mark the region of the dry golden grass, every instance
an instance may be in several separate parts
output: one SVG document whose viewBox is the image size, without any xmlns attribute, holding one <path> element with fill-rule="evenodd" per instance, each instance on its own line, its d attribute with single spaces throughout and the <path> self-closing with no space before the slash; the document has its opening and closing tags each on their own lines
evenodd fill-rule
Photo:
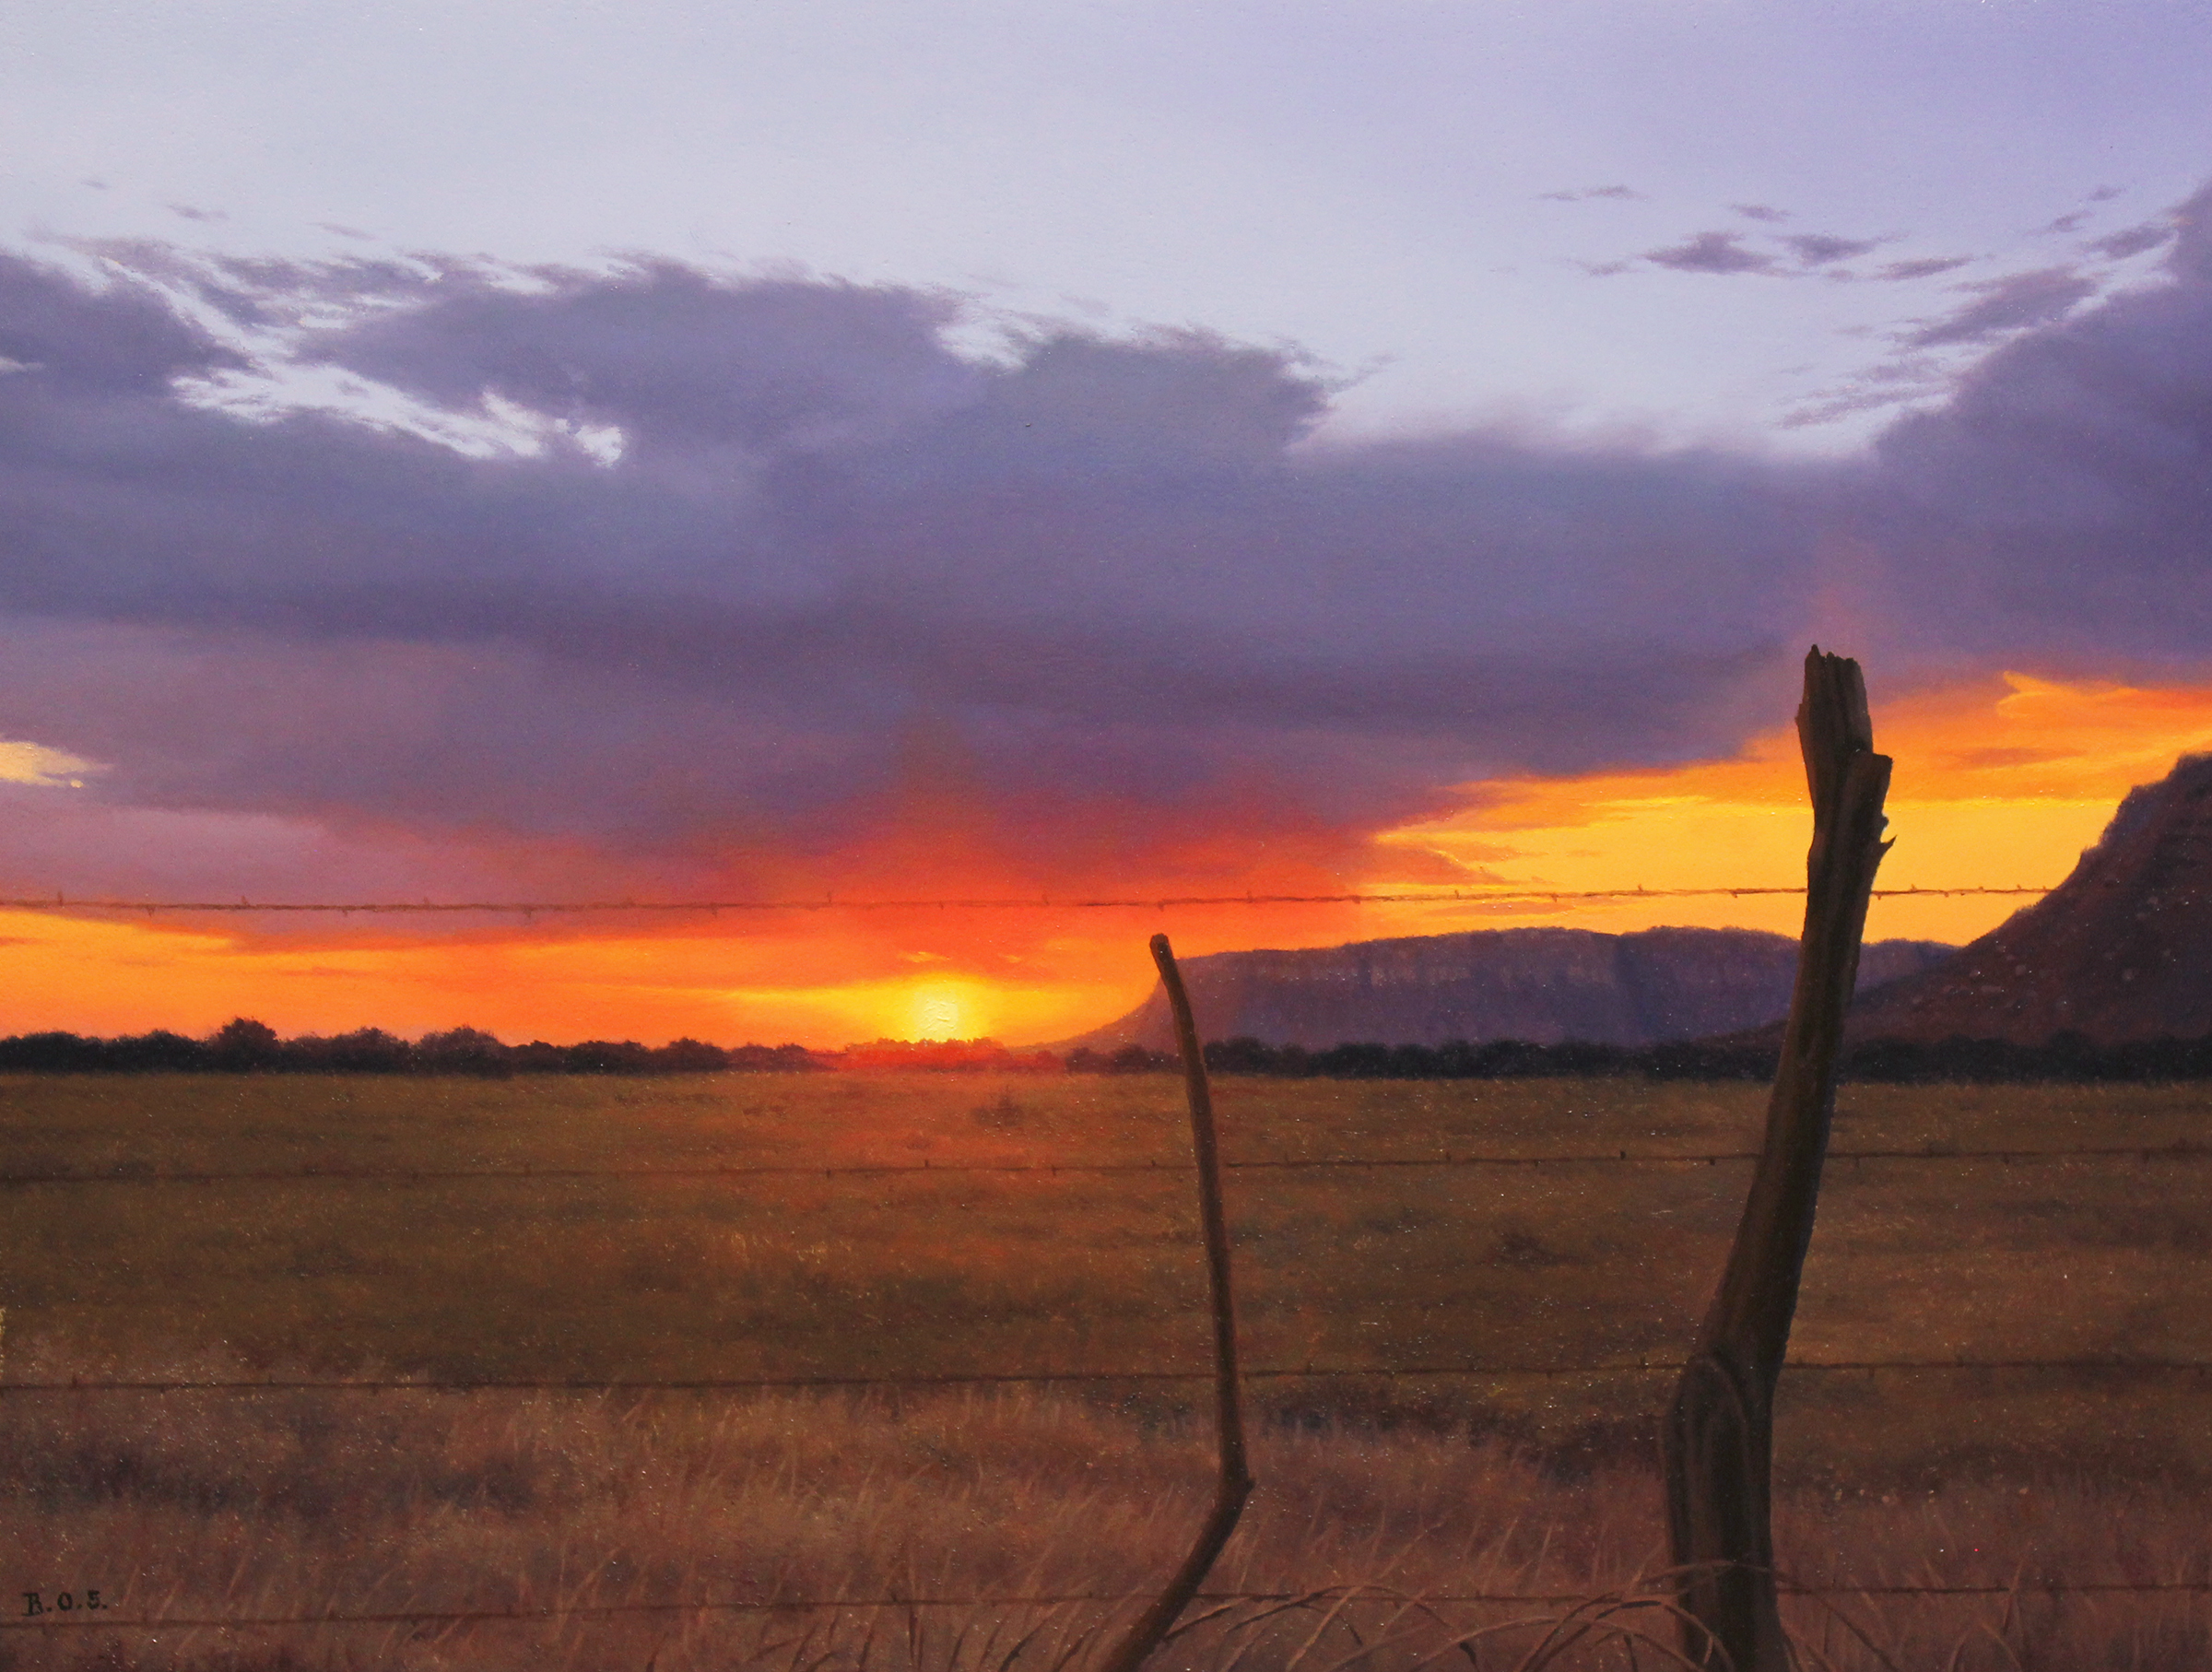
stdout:
<svg viewBox="0 0 2212 1672">
<path fill-rule="evenodd" d="M 947 1599 L 1112 1595 L 1159 1583 L 1197 1523 L 1208 1484 L 1204 1435 L 1077 1401 L 1021 1394 L 724 1398 L 424 1393 L 234 1396 L 82 1395 L 7 1402 L 0 1424 L 15 1485 L 0 1518 L 13 1590 L 100 1590 L 112 1618 L 183 1619 L 516 1611 L 523 1619 L 144 1631 L 104 1629 L 81 1610 L 0 1634 L 0 1665 L 27 1668 L 553 1668 L 864 1667 L 872 1672 L 1000 1672 L 1084 1666 L 1127 1605 L 1081 1601 L 938 1606 Z M 1158 1665 L 1213 1669 L 1517 1667 L 1563 1617 L 1598 1628 L 1547 1664 L 1561 1668 L 1663 1666 L 1670 1629 L 1638 1582 L 1660 1559 L 1656 1481 L 1628 1463 L 1573 1472 L 1500 1443 L 1436 1434 L 1274 1431 L 1254 1454 L 1262 1485 L 1208 1591 L 1268 1593 L 1282 1600 L 1202 1603 Z M 1783 1558 L 1801 1584 L 2016 1586 L 2009 1596 L 1796 1599 L 1792 1617 L 1814 1666 L 2161 1669 L 2208 1664 L 2212 1619 L 2205 1596 L 2048 1598 L 2039 1584 L 2210 1579 L 2200 1496 L 2153 1483 L 2120 1487 L 2059 1475 L 1911 1493 L 1789 1493 L 1778 1517 Z M 683 1605 L 816 1601 L 907 1598 L 912 1606 L 754 1611 Z M 1478 1594 L 1618 1599 L 1580 1613 L 1571 1602 L 1472 1603 Z M 182 1376 L 234 1368 L 205 1361 L 163 1367 Z M 1620 1631 L 1656 1636 L 1631 1660 Z"/>
<path fill-rule="evenodd" d="M 0 1186 L 1 1378 L 391 1372 L 429 1377 L 648 1378 L 1204 1367 L 1201 1292 L 1179 1090 L 1171 1079 L 731 1077 L 657 1082 L 159 1078 L 0 1079 L 6 1174 L 118 1180 Z M 1173 1563 L 1206 1487 L 1182 1393 L 1127 1386 L 1077 1398 L 371 1394 L 0 1396 L 10 1591 L 103 1590 L 162 1618 L 1140 1589 Z M 1806 1583 L 2026 1584 L 2017 1597 L 1793 1602 L 1812 1666 L 2118 1669 L 2212 1665 L 2203 1597 L 2044 1597 L 2038 1580 L 2208 1580 L 2203 1503 L 2212 1456 L 2205 1384 L 2190 1375 L 1924 1372 L 1786 1377 L 1780 1439 L 1784 1560 Z M 1215 1583 L 1304 1599 L 1262 1621 L 1233 1610 L 1194 1630 L 1161 1666 L 1400 1668 L 1514 1612 L 1443 1600 L 1473 1591 L 1601 1594 L 1659 1560 L 1649 1431 L 1666 1378 L 1620 1375 L 1254 1382 L 1265 1484 Z M 1620 1167 L 1562 1160 L 1533 1167 L 1236 1172 L 1230 1183 L 1249 1363 L 1264 1368 L 1660 1361 L 1679 1354 L 1717 1267 L 1748 1170 L 1739 1164 Z M 2211 1161 L 1839 1161 L 1830 1173 L 1794 1350 L 1814 1359 L 2212 1356 Z M 0 1632 L 0 1666 L 707 1666 L 903 1672 L 1080 1664 L 1108 1613 L 1074 1603 L 1026 1608 L 670 1613 L 242 1633 Z M 1609 1081 L 1444 1085 L 1227 1082 L 1218 1087 L 1230 1160 L 1727 1151 L 1755 1142 L 1759 1089 Z M 2165 1148 L 2212 1136 L 2195 1089 L 1854 1088 L 1843 1098 L 1838 1148 Z M 551 1178 L 561 1170 L 922 1162 L 1161 1162 L 1161 1172 Z M 532 1169 L 533 1178 L 154 1183 L 166 1172 Z M 1671 1635 L 1651 1608 L 1610 1612 L 1562 1665 L 1630 1666 L 1618 1628 Z M 1512 1668 L 1542 1641 L 1535 1627 L 1479 1640 L 1475 1665 Z"/>
</svg>

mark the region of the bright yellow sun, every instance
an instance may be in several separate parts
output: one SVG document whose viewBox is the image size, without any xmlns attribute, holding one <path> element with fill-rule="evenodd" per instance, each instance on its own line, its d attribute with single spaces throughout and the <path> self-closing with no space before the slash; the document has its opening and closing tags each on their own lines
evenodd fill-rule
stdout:
<svg viewBox="0 0 2212 1672">
<path fill-rule="evenodd" d="M 915 1039 L 925 1041 L 943 1041 L 965 1037 L 962 1026 L 963 1007 L 959 994 L 946 988 L 933 987 L 919 990 L 914 994 L 912 1012 Z"/>
</svg>

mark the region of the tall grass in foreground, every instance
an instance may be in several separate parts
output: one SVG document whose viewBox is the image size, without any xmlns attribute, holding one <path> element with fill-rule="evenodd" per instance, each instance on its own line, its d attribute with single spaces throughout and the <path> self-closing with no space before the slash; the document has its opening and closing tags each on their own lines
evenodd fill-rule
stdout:
<svg viewBox="0 0 2212 1672">
<path fill-rule="evenodd" d="M 1148 1590 L 1174 1563 L 1202 1513 L 1209 1482 L 1204 1431 L 1180 1419 L 1022 1393 L 917 1397 L 453 1394 L 405 1392 L 253 1395 L 65 1394 L 0 1397 L 0 1576 L 17 1628 L 0 1631 L 0 1666 L 11 1668 L 563 1669 L 761 1667 L 784 1672 L 1078 1672 L 1137 1603 L 1094 1600 Z M 1216 1672 L 1408 1672 L 1417 1666 L 1664 1668 L 1675 1633 L 1649 1580 L 1663 1557 L 1656 1480 L 1634 1450 L 1570 1462 L 1455 1433 L 1276 1429 L 1254 1447 L 1261 1486 L 1208 1590 L 1272 1597 L 1202 1601 L 1156 1665 Z M 1785 1491 L 1777 1533 L 1792 1579 L 1804 1585 L 1990 1584 L 2013 1589 L 1996 1597 L 1797 1597 L 1787 1604 L 1808 1668 L 2149 1672 L 2212 1665 L 2212 1606 L 2203 1595 L 2047 1596 L 2039 1584 L 2212 1580 L 2204 1497 L 2190 1486 L 2018 1475 L 1913 1492 Z M 21 1621 L 21 1593 L 97 1590 L 118 1619 L 515 1612 L 523 1619 L 119 1630 L 82 1612 Z M 10 1379 L 67 1378 L 69 1367 L 11 1350 Z M 209 1361 L 163 1366 L 177 1377 L 217 1377 L 236 1367 Z M 680 1606 L 749 1601 L 794 1605 L 762 1612 Z M 1475 1593 L 1568 1600 L 1484 1604 Z"/>
</svg>

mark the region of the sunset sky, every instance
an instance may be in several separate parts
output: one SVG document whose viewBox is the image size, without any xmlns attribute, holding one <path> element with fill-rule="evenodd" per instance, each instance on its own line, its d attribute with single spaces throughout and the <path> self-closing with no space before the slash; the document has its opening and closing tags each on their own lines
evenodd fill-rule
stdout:
<svg viewBox="0 0 2212 1672">
<path fill-rule="evenodd" d="M 2212 735 L 2212 10 L 2162 0 L 1657 0 L 680 5 L 180 3 L 0 15 L 0 896 L 65 903 L 0 913 L 0 1030 L 205 1031 L 242 1012 L 290 1031 L 481 1026 L 507 1037 L 764 1040 L 1070 1035 L 1140 1000 L 1158 927 L 1185 953 L 1531 924 L 1797 925 L 1788 897 L 1482 901 L 1470 894 L 1792 886 L 1808 827 L 1790 719 L 1808 642 L 1860 658 L 1895 775 L 1885 888 L 2054 884 L 2125 793 Z M 174 901 L 806 901 L 810 910 L 327 917 L 87 911 L 98 897 Z M 1965 940 L 2021 902 L 1983 896 L 1877 901 L 1869 933 Z M 1355 892 L 1425 897 L 1364 905 L 1083 907 L 1082 900 Z"/>
</svg>

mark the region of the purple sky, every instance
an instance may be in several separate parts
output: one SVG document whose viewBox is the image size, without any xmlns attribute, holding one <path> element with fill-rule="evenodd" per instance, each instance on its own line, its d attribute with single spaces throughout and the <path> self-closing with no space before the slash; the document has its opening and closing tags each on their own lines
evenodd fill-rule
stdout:
<svg viewBox="0 0 2212 1672">
<path fill-rule="evenodd" d="M 12 889 L 394 893 L 470 889 L 747 886 L 758 854 L 835 851 L 919 772 L 1016 810 L 1112 802 L 1196 818 L 1230 806 L 1356 830 L 1430 809 L 1469 777 L 1722 753 L 1785 710 L 1809 637 L 1862 655 L 1887 690 L 1997 668 L 2204 678 L 2212 644 L 2212 228 L 2206 225 L 2205 14 L 2183 6 L 1747 6 L 1617 5 L 1330 7 L 765 7 L 744 22 L 669 8 L 172 6 L 148 16 L 23 13 L 0 25 L 8 249 L 0 253 L 0 736 L 30 748 L 1 756 L 0 880 Z"/>
</svg>

